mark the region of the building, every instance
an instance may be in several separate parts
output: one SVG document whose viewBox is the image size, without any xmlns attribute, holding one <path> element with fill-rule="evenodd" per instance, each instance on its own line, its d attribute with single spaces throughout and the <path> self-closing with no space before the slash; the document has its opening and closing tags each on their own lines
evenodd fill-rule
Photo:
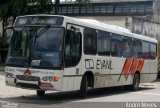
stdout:
<svg viewBox="0 0 160 108">
<path fill-rule="evenodd" d="M 160 0 L 96 0 L 92 1 L 89 3 L 81 3 L 79 4 L 75 2 L 72 0 L 70 2 L 67 0 L 66 2 L 62 2 L 59 6 L 59 13 L 57 14 L 69 16 L 73 16 L 79 18 L 95 19 L 108 24 L 111 24 L 130 29 L 131 31 L 136 33 L 143 34 L 150 37 L 157 38 L 160 36 L 159 29 L 160 29 L 159 25 L 160 19 L 159 15 L 160 13 Z M 52 15 L 53 14 L 55 14 L 53 9 Z M 143 29 L 138 29 L 141 28 Z"/>
<path fill-rule="evenodd" d="M 150 14 L 154 13 L 153 12 L 153 7 L 154 1 L 152 0 L 103 0 L 105 1 L 99 0 L 97 0 L 86 4 L 84 3 L 79 4 L 74 2 L 69 2 L 71 3 L 65 2 L 60 4 L 59 7 L 59 14 L 73 16 L 136 16 L 142 16 Z M 54 11 L 53 9 L 53 13 L 54 15 Z"/>
<path fill-rule="evenodd" d="M 152 23 L 153 25 L 148 27 L 154 27 L 154 30 L 160 29 L 155 27 L 154 21 L 155 22 L 160 22 L 160 16 L 159 18 L 160 10 L 160 0 L 92 0 L 88 3 L 80 3 L 74 2 L 77 0 L 62 0 L 64 1 L 60 3 L 59 8 L 59 13 L 57 14 L 63 15 L 76 17 L 80 18 L 84 18 L 95 19 L 105 23 L 111 24 L 126 28 L 130 29 L 132 32 L 141 33 L 149 36 L 152 37 L 156 37 L 160 35 L 160 33 L 157 33 L 160 30 L 156 31 L 156 34 L 153 35 L 153 31 L 151 31 L 149 33 L 137 31 L 138 30 L 133 30 L 138 28 L 137 26 L 143 26 L 143 25 L 139 25 L 143 23 L 139 23 L 140 22 L 144 22 L 149 21 L 150 26 Z M 53 8 L 52 14 L 55 14 L 55 8 Z M 160 24 L 156 23 L 156 27 L 159 26 L 159 25 Z M 2 32 L 0 28 L 0 36 L 1 36 Z M 137 20 L 137 17 L 141 19 Z M 138 27 L 141 28 L 146 28 L 144 27 Z M 2 23 L 1 25 L 0 23 L 0 27 L 1 28 Z M 139 24 L 136 26 L 134 25 L 136 24 Z M 138 20 L 139 22 L 138 23 L 137 23 Z M 139 20 L 144 20 L 142 21 Z M 51 0 L 53 1 L 55 0 Z"/>
</svg>

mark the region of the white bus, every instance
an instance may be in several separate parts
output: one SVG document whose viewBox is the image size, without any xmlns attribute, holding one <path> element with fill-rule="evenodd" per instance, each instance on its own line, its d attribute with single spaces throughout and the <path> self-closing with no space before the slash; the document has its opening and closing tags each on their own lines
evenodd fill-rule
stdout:
<svg viewBox="0 0 160 108">
<path fill-rule="evenodd" d="M 79 90 L 82 97 L 87 97 L 87 89 L 96 88 L 110 87 L 117 86 L 124 86 L 129 88 L 133 90 L 137 90 L 139 86 L 139 83 L 143 83 L 150 82 L 156 79 L 157 75 L 157 40 L 144 36 L 132 33 L 129 30 L 115 26 L 104 24 L 100 22 L 94 20 L 84 19 L 78 19 L 64 16 L 52 15 L 31 15 L 21 16 L 17 17 L 13 26 L 8 27 L 5 29 L 12 29 L 12 34 L 9 47 L 8 56 L 6 63 L 5 73 L 6 77 L 6 85 L 13 86 L 28 89 L 35 89 L 38 96 L 43 96 L 47 90 L 62 91 L 74 91 Z"/>
</svg>

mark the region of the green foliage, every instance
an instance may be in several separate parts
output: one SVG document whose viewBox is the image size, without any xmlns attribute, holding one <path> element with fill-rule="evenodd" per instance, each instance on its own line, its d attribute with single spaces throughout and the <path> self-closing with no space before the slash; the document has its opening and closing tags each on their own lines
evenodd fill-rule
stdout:
<svg viewBox="0 0 160 108">
<path fill-rule="evenodd" d="M 10 8 L 9 4 L 10 4 L 9 0 L 6 0 L 9 2 L 4 2 L 0 4 L 0 17 L 8 16 L 10 13 L 9 7 Z"/>
<path fill-rule="evenodd" d="M 22 15 L 26 13 L 27 9 L 27 1 L 25 0 L 11 0 L 10 5 L 11 11 L 11 15 L 14 16 Z"/>
<path fill-rule="evenodd" d="M 0 53 L 1 59 L 0 63 L 5 62 L 7 56 L 8 48 L 8 44 L 6 42 L 7 40 L 4 33 L 5 29 L 4 31 L 5 26 L 7 26 L 8 22 L 8 18 L 11 17 L 13 18 L 13 23 L 16 17 L 17 16 L 27 14 L 35 14 L 39 13 L 48 12 L 49 14 L 50 9 L 47 3 L 47 0 L 0 0 L 0 19 L 1 19 L 3 23 L 2 24 L 2 30 L 3 28 L 2 33 L 3 31 L 2 36 L 2 38 L 0 38 Z"/>
<path fill-rule="evenodd" d="M 40 13 L 43 12 L 48 9 L 47 6 L 48 6 L 46 0 L 39 0 L 39 3 L 36 5 L 37 9 Z"/>
<path fill-rule="evenodd" d="M 5 17 L 15 17 L 19 15 L 30 14 L 34 14 L 48 12 L 48 14 L 51 10 L 51 6 L 50 8 L 49 3 L 48 1 L 50 0 L 0 0 L 0 18 Z"/>
</svg>

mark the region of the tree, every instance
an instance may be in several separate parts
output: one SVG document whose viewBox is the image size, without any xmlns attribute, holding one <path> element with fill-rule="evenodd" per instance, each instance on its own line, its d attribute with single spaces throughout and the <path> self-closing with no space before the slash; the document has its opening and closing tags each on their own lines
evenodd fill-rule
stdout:
<svg viewBox="0 0 160 108">
<path fill-rule="evenodd" d="M 10 0 L 4 0 L 6 1 L 2 0 L 1 2 L 0 0 L 0 18 L 2 22 L 2 37 L 0 39 L 0 51 L 1 59 L 4 64 L 7 53 L 7 47 L 6 49 L 7 45 L 4 43 L 6 43 L 4 31 L 4 29 L 7 24 L 8 18 L 10 15 L 10 13 L 9 8 L 10 8 L 9 4 Z"/>
<path fill-rule="evenodd" d="M 13 18 L 13 22 L 15 19 L 18 15 L 22 15 L 27 13 L 27 0 L 11 0 L 10 5 L 11 11 L 11 15 Z"/>
<path fill-rule="evenodd" d="M 13 18 L 13 23 L 15 19 L 15 18 L 20 15 L 29 14 L 45 13 L 47 13 L 45 12 L 50 13 L 50 10 L 51 12 L 53 6 L 52 4 L 52 0 L 0 0 L 0 19 L 1 19 L 3 23 L 2 26 L 3 26 L 2 35 L 3 38 L 0 41 L 0 46 L 4 48 L 4 44 L 6 40 L 4 40 L 5 38 L 4 29 L 6 25 L 7 27 L 8 23 L 8 18 L 11 17 Z M 55 14 L 58 14 L 59 8 L 60 0 L 55 0 L 55 5 L 54 5 L 55 10 Z M 76 0 L 76 3 L 83 3 L 87 4 L 90 3 L 91 0 Z M 0 52 L 2 55 L 1 51 Z"/>
<path fill-rule="evenodd" d="M 50 13 L 51 10 L 49 5 L 49 1 L 47 0 L 37 0 L 37 2 L 36 9 L 38 10 L 38 14 L 39 13 L 47 12 Z"/>
<path fill-rule="evenodd" d="M 9 4 L 10 0 L 4 0 L 6 1 L 2 0 L 0 3 L 0 18 L 2 21 L 2 37 L 4 37 L 4 29 L 7 24 L 8 17 L 10 16 L 10 12 L 9 9 L 10 11 L 9 7 L 10 8 Z"/>
<path fill-rule="evenodd" d="M 48 0 L 0 0 L 0 18 L 2 21 L 3 22 L 2 27 L 2 38 L 0 40 L 0 53 L 2 60 L 2 62 L 4 62 L 6 58 L 8 48 L 8 44 L 6 44 L 7 38 L 6 39 L 4 29 L 8 24 L 8 18 L 13 18 L 13 23 L 15 19 L 15 18 L 20 15 L 29 14 L 42 13 L 48 11 L 48 13 L 49 13 L 51 9 L 50 8 L 48 5 Z M 30 2 L 31 4 L 31 5 L 29 4 Z"/>
</svg>

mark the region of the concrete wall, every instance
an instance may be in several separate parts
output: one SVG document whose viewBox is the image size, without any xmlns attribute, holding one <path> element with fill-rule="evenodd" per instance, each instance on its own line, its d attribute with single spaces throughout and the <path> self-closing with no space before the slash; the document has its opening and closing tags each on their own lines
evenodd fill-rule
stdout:
<svg viewBox="0 0 160 108">
<path fill-rule="evenodd" d="M 160 40 L 160 24 L 158 23 L 153 22 L 144 20 L 139 18 L 137 18 L 139 19 L 130 17 L 124 16 L 104 16 L 100 17 L 78 17 L 76 18 L 88 19 L 92 19 L 97 20 L 104 23 L 118 26 L 129 29 L 130 31 L 138 34 L 142 34 L 149 37 L 155 38 Z"/>
<path fill-rule="evenodd" d="M 156 39 L 160 40 L 160 24 L 158 23 L 156 23 L 152 22 L 139 19 L 133 18 L 133 20 L 132 25 L 133 23 L 132 28 L 132 32 L 139 34 L 142 34 Z"/>
<path fill-rule="evenodd" d="M 153 3 L 154 7 L 153 5 L 154 9 L 154 13 L 152 21 L 156 22 L 160 22 L 160 0 L 155 0 L 154 5 Z"/>
</svg>

